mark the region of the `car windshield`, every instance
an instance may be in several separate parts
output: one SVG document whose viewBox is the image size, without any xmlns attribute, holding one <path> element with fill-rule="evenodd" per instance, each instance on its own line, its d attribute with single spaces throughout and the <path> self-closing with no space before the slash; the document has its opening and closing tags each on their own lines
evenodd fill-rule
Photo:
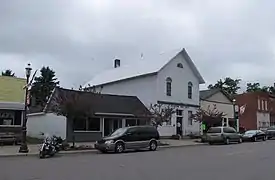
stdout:
<svg viewBox="0 0 275 180">
<path fill-rule="evenodd" d="M 213 127 L 214 128 L 210 128 L 207 133 L 221 133 L 221 128 L 217 128 Z"/>
<path fill-rule="evenodd" d="M 123 134 L 127 129 L 128 128 L 120 128 L 116 130 L 109 136 L 118 136 Z"/>
<path fill-rule="evenodd" d="M 245 134 L 254 134 L 258 131 L 252 130 L 248 131 L 246 131 Z"/>
<path fill-rule="evenodd" d="M 268 130 L 275 130 L 275 127 L 270 127 L 268 128 L 266 129 Z"/>
</svg>

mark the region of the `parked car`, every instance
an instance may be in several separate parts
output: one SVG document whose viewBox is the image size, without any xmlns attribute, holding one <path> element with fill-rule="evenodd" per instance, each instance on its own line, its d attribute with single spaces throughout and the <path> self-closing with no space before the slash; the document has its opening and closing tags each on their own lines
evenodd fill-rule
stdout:
<svg viewBox="0 0 275 180">
<path fill-rule="evenodd" d="M 275 137 L 275 126 L 273 126 L 268 128 L 267 128 L 266 132 L 265 132 L 267 136 L 267 139 L 271 139 Z"/>
<path fill-rule="evenodd" d="M 207 135 L 206 133 L 208 143 L 211 145 L 214 143 L 219 143 L 230 144 L 230 142 L 235 142 L 242 143 L 242 137 L 240 133 L 236 132 L 236 130 L 234 128 L 230 127 L 212 127 L 207 131 Z"/>
<path fill-rule="evenodd" d="M 95 143 L 95 148 L 102 152 L 113 151 L 120 153 L 128 149 L 136 149 L 134 150 L 145 148 L 149 148 L 149 150 L 154 151 L 157 149 L 159 142 L 159 134 L 157 129 L 153 126 L 132 126 L 130 127 L 120 128 L 115 131 L 110 135 L 106 137 L 103 138 Z"/>
<path fill-rule="evenodd" d="M 248 131 L 247 131 L 243 134 L 242 139 L 243 137 L 243 141 L 255 141 L 253 142 L 260 140 L 266 141 L 267 137 L 265 133 L 266 132 L 264 132 L 260 130 L 250 130 Z"/>
</svg>

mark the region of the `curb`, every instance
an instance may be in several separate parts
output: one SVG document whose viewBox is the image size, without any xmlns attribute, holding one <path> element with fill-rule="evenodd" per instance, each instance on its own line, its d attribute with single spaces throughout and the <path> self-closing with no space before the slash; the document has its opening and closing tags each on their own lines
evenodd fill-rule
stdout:
<svg viewBox="0 0 275 180">
<path fill-rule="evenodd" d="M 62 151 L 57 154 L 63 155 L 70 154 L 82 154 L 95 153 L 99 152 L 95 149 L 89 149 L 91 150 L 86 150 L 70 151 Z M 35 156 L 38 156 L 38 153 L 18 153 L 14 154 L 7 154 L 3 155 L 3 154 L 1 155 L 0 153 L 0 158 L 11 157 L 25 157 L 29 156 L 31 157 Z M 159 146 L 160 149 L 173 148 L 187 147 L 196 146 L 202 146 L 206 144 L 201 143 L 203 144 L 196 144 L 180 145 L 171 145 Z"/>
</svg>

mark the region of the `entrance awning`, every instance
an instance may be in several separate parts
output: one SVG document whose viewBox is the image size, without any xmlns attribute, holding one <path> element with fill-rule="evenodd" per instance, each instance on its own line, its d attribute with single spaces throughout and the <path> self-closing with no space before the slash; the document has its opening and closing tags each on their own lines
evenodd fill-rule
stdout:
<svg viewBox="0 0 275 180">
<path fill-rule="evenodd" d="M 0 102 L 0 109 L 7 110 L 24 110 L 25 106 L 24 103 L 10 102 Z"/>
</svg>

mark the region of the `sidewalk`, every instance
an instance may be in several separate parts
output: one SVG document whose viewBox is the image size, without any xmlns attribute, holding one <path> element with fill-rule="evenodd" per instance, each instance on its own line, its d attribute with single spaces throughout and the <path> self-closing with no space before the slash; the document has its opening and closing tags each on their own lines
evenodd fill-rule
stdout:
<svg viewBox="0 0 275 180">
<path fill-rule="evenodd" d="M 29 152 L 30 153 L 19 153 L 19 147 L 21 146 L 0 146 L 0 157 L 22 156 L 34 156 L 38 155 L 38 153 L 40 145 L 36 144 L 37 145 L 30 144 L 29 146 L 28 144 Z M 160 148 L 164 148 L 181 147 L 189 146 L 204 145 L 201 143 L 195 142 L 195 140 L 188 139 L 182 140 L 175 140 L 165 139 L 160 141 L 162 145 L 158 147 Z M 98 152 L 94 149 L 90 149 L 86 150 L 78 150 L 62 151 L 58 153 L 60 154 L 70 154 L 83 153 L 87 153 Z M 76 143 L 76 146 L 85 146 L 94 147 L 94 142 L 89 142 L 85 143 Z"/>
</svg>

